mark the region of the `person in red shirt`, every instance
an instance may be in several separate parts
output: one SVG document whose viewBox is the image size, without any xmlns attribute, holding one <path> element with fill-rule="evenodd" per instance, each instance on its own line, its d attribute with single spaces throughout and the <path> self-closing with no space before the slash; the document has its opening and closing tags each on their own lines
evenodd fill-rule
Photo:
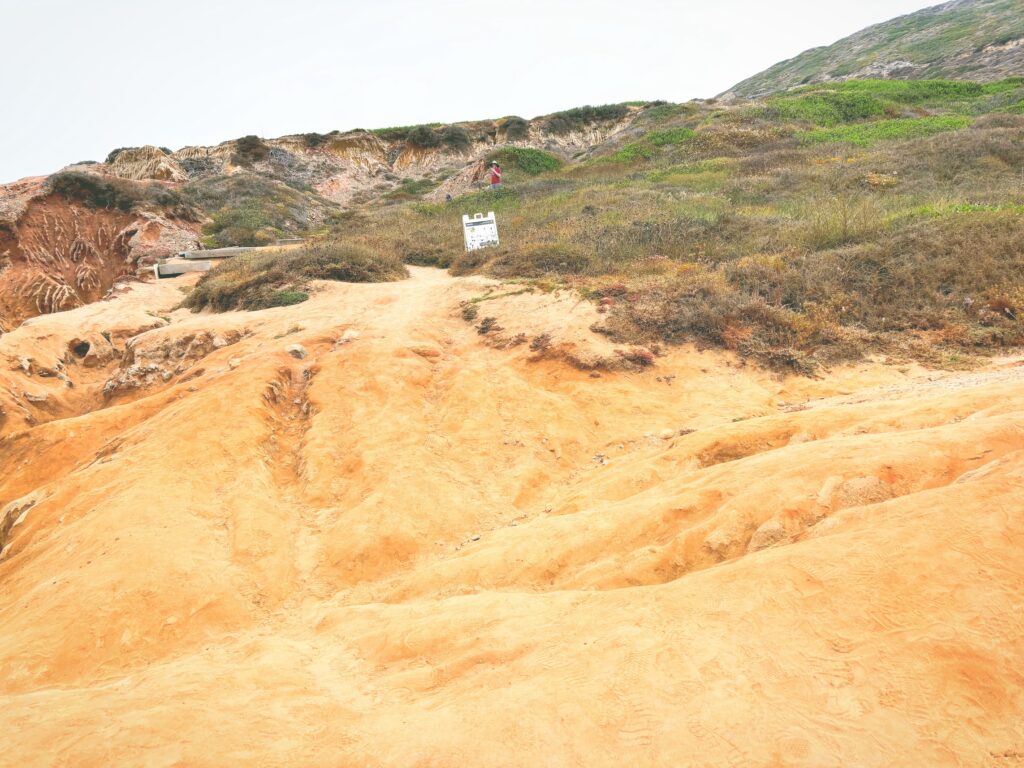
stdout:
<svg viewBox="0 0 1024 768">
<path fill-rule="evenodd" d="M 492 161 L 489 171 L 489 180 L 491 189 L 496 189 L 501 185 L 502 179 L 502 170 L 497 161 Z"/>
</svg>

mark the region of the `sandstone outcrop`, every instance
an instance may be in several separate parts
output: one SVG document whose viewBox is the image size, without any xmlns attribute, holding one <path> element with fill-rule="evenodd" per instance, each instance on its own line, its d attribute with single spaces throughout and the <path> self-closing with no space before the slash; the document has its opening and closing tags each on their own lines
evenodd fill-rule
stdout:
<svg viewBox="0 0 1024 768">
<path fill-rule="evenodd" d="M 145 146 L 146 147 L 121 149 L 105 167 L 108 172 L 119 177 L 135 180 L 155 180 L 167 182 L 181 182 L 186 180 L 188 176 L 176 159 L 172 155 L 157 147 Z"/>
<path fill-rule="evenodd" d="M 119 280 L 134 278 L 142 267 L 179 250 L 194 247 L 197 242 L 196 225 L 144 210 L 128 212 L 109 208 L 92 208 L 52 193 L 42 178 L 0 186 L 0 273 L 0 333 L 11 331 L 29 317 L 65 310 L 96 301 L 106 296 Z"/>
</svg>

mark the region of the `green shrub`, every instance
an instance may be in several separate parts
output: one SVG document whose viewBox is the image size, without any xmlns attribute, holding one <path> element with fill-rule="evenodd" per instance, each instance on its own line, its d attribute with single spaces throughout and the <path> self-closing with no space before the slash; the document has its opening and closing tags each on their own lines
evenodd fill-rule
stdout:
<svg viewBox="0 0 1024 768">
<path fill-rule="evenodd" d="M 320 146 L 328 141 L 329 137 L 325 134 L 315 133 L 310 133 L 302 134 L 302 139 L 305 146 L 310 148 L 314 148 Z"/>
<path fill-rule="evenodd" d="M 493 160 L 497 161 L 504 169 L 515 169 L 531 176 L 560 169 L 563 163 L 559 158 L 547 152 L 535 149 L 519 147 L 505 147 L 487 156 L 485 162 L 489 163 Z"/>
<path fill-rule="evenodd" d="M 236 140 L 235 149 L 232 160 L 235 165 L 249 166 L 258 161 L 265 159 L 269 153 L 269 147 L 258 137 L 254 135 L 249 135 Z"/>
<path fill-rule="evenodd" d="M 594 123 L 620 120 L 629 114 L 629 108 L 625 103 L 599 106 L 585 106 L 550 114 L 545 121 L 545 125 L 548 131 L 557 134 L 563 134 L 582 129 Z"/>
<path fill-rule="evenodd" d="M 804 143 L 825 143 L 840 142 L 863 146 L 869 146 L 880 141 L 918 138 L 949 131 L 959 130 L 971 125 L 971 119 L 966 117 L 946 116 L 937 116 L 912 119 L 892 119 L 826 129 L 819 129 L 808 132 L 801 137 Z"/>
<path fill-rule="evenodd" d="M 512 116 L 505 119 L 501 126 L 505 132 L 505 136 L 508 141 L 518 141 L 527 139 L 529 135 L 529 123 L 524 118 L 517 116 Z"/>
<path fill-rule="evenodd" d="M 451 125 L 444 128 L 440 134 L 440 142 L 453 149 L 462 151 L 470 147 L 472 141 L 468 132 L 460 126 Z"/>
<path fill-rule="evenodd" d="M 173 216 L 189 221 L 199 221 L 199 213 L 179 192 L 154 182 L 139 182 L 113 177 L 106 177 L 88 173 L 67 171 L 55 174 L 49 178 L 48 183 L 51 191 L 69 200 L 78 202 L 92 208 L 106 208 L 129 212 L 137 207 L 158 208 Z"/>
<path fill-rule="evenodd" d="M 693 138 L 695 134 L 695 130 L 685 127 L 679 127 L 661 131 L 655 131 L 647 134 L 643 139 L 655 146 L 665 146 L 682 144 Z"/>
<path fill-rule="evenodd" d="M 845 81 L 834 86 L 824 86 L 842 93 L 867 95 L 877 99 L 904 104 L 943 103 L 972 99 L 984 94 L 986 90 L 982 84 L 966 81 L 930 80 L 894 80 L 866 79 Z"/>
<path fill-rule="evenodd" d="M 637 142 L 626 144 L 615 153 L 604 159 L 614 163 L 632 163 L 650 159 L 656 156 L 655 147 L 673 146 L 689 142 L 695 135 L 695 131 L 685 127 L 678 127 L 660 131 L 653 131 L 646 134 Z"/>
<path fill-rule="evenodd" d="M 663 101 L 652 101 L 644 106 L 644 110 L 639 116 L 640 120 L 647 124 L 654 123 L 663 123 L 670 119 L 684 115 L 689 115 L 696 112 L 696 108 L 691 104 L 676 104 Z"/>
<path fill-rule="evenodd" d="M 420 128 L 427 128 L 432 129 L 441 127 L 441 123 L 429 123 L 417 126 L 396 126 L 383 128 L 373 129 L 370 132 L 387 141 L 405 141 L 411 131 Z"/>
<path fill-rule="evenodd" d="M 204 228 L 204 234 L 212 237 L 211 244 L 220 247 L 232 245 L 243 246 L 258 246 L 269 245 L 284 235 L 283 230 L 275 226 L 270 212 L 263 208 L 258 201 L 248 201 L 237 208 L 228 208 L 214 214 L 211 221 Z"/>
<path fill-rule="evenodd" d="M 334 207 L 330 203 L 311 192 L 293 188 L 281 182 L 252 173 L 236 173 L 231 175 L 198 180 L 185 185 L 182 192 L 188 201 L 207 212 L 211 219 L 204 227 L 208 245 L 215 247 L 238 245 L 267 245 L 283 235 L 295 236 L 306 233 Z"/>
<path fill-rule="evenodd" d="M 437 187 L 438 183 L 430 179 L 412 179 L 408 178 L 402 180 L 397 188 L 385 194 L 384 198 L 390 200 L 409 200 L 418 198 Z"/>
<path fill-rule="evenodd" d="M 994 94 L 1024 88 L 1024 76 L 1012 76 L 1002 80 L 983 84 L 982 89 L 985 94 Z"/>
<path fill-rule="evenodd" d="M 649 159 L 654 156 L 654 151 L 644 143 L 636 142 L 627 144 L 608 158 L 609 161 L 620 163 L 631 163 Z"/>
<path fill-rule="evenodd" d="M 244 253 L 223 262 L 202 276 L 183 304 L 196 312 L 207 307 L 217 312 L 238 309 L 253 310 L 298 303 L 309 297 L 306 291 L 309 281 L 318 279 L 348 282 L 382 282 L 402 279 L 409 274 L 403 264 L 395 257 L 377 255 L 366 249 L 335 242 L 324 241 L 295 249 Z"/>
<path fill-rule="evenodd" d="M 771 118 L 797 120 L 809 122 L 823 126 L 832 126 L 880 116 L 886 114 L 886 106 L 884 102 L 868 93 L 850 92 L 826 92 L 800 95 L 789 95 L 773 97 L 767 101 L 767 116 Z"/>
<path fill-rule="evenodd" d="M 53 192 L 69 200 L 75 201 L 93 208 L 110 208 L 128 212 L 143 198 L 135 184 L 124 180 L 103 177 L 91 174 L 69 171 L 52 175 L 48 182 Z"/>
<path fill-rule="evenodd" d="M 441 134 L 426 124 L 415 127 L 408 131 L 405 138 L 407 143 L 412 146 L 420 148 L 432 148 L 439 147 L 442 142 Z"/>
<path fill-rule="evenodd" d="M 496 258 L 490 261 L 486 271 L 497 277 L 540 277 L 551 275 L 585 274 L 591 267 L 591 258 L 583 248 L 569 244 L 552 243 L 528 245 L 521 248 L 499 252 Z"/>
<path fill-rule="evenodd" d="M 696 110 L 690 105 L 685 104 L 661 103 L 653 102 L 645 108 L 641 115 L 644 120 L 651 123 L 662 122 L 679 115 L 691 113 Z"/>
<path fill-rule="evenodd" d="M 271 293 L 268 298 L 267 306 L 272 307 L 289 306 L 307 301 L 310 295 L 302 291 L 294 290 L 278 290 Z"/>
</svg>

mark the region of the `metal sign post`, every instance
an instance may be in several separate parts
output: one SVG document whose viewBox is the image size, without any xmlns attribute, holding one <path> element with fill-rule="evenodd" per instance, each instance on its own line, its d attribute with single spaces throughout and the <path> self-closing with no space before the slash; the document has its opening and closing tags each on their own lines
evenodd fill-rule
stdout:
<svg viewBox="0 0 1024 768">
<path fill-rule="evenodd" d="M 462 215 L 465 245 L 466 250 L 470 251 L 490 246 L 495 246 L 499 244 L 499 240 L 494 212 L 490 211 L 485 217 L 482 213 L 477 213 L 472 216 Z"/>
</svg>

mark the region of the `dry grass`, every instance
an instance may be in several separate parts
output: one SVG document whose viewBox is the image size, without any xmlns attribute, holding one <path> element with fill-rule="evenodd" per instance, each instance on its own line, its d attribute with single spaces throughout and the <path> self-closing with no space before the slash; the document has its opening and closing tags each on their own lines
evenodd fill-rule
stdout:
<svg viewBox="0 0 1024 768">
<path fill-rule="evenodd" d="M 409 273 L 400 261 L 392 257 L 379 255 L 358 246 L 327 241 L 296 249 L 247 253 L 235 257 L 220 264 L 202 277 L 182 304 L 196 311 L 208 308 L 218 312 L 236 309 L 253 310 L 298 303 L 309 297 L 305 290 L 311 280 L 335 280 L 345 282 L 383 282 L 404 279 Z"/>
<path fill-rule="evenodd" d="M 345 241 L 408 263 L 437 265 L 461 274 L 476 272 L 576 286 L 597 300 L 599 287 L 617 282 L 629 290 L 607 307 L 605 330 L 623 343 L 692 341 L 729 348 L 772 367 L 807 372 L 820 364 L 855 357 L 868 351 L 898 349 L 929 363 L 1024 343 L 1019 317 L 1024 293 L 1024 144 L 1020 140 L 1024 117 L 1003 112 L 978 116 L 969 128 L 906 138 L 890 138 L 884 129 L 869 146 L 804 141 L 815 124 L 747 106 L 690 105 L 645 116 L 631 136 L 598 157 L 511 182 L 502 191 L 473 193 L 447 203 L 391 207 L 387 226 L 372 208 L 348 218 L 337 232 Z M 460 215 L 481 210 L 496 211 L 503 246 L 467 254 L 462 250 Z M 927 100 L 904 105 L 882 86 L 868 84 L 898 108 L 881 110 L 876 119 L 947 114 L 936 105 L 943 88 L 926 89 Z M 957 96 L 948 114 L 979 111 Z"/>
</svg>

